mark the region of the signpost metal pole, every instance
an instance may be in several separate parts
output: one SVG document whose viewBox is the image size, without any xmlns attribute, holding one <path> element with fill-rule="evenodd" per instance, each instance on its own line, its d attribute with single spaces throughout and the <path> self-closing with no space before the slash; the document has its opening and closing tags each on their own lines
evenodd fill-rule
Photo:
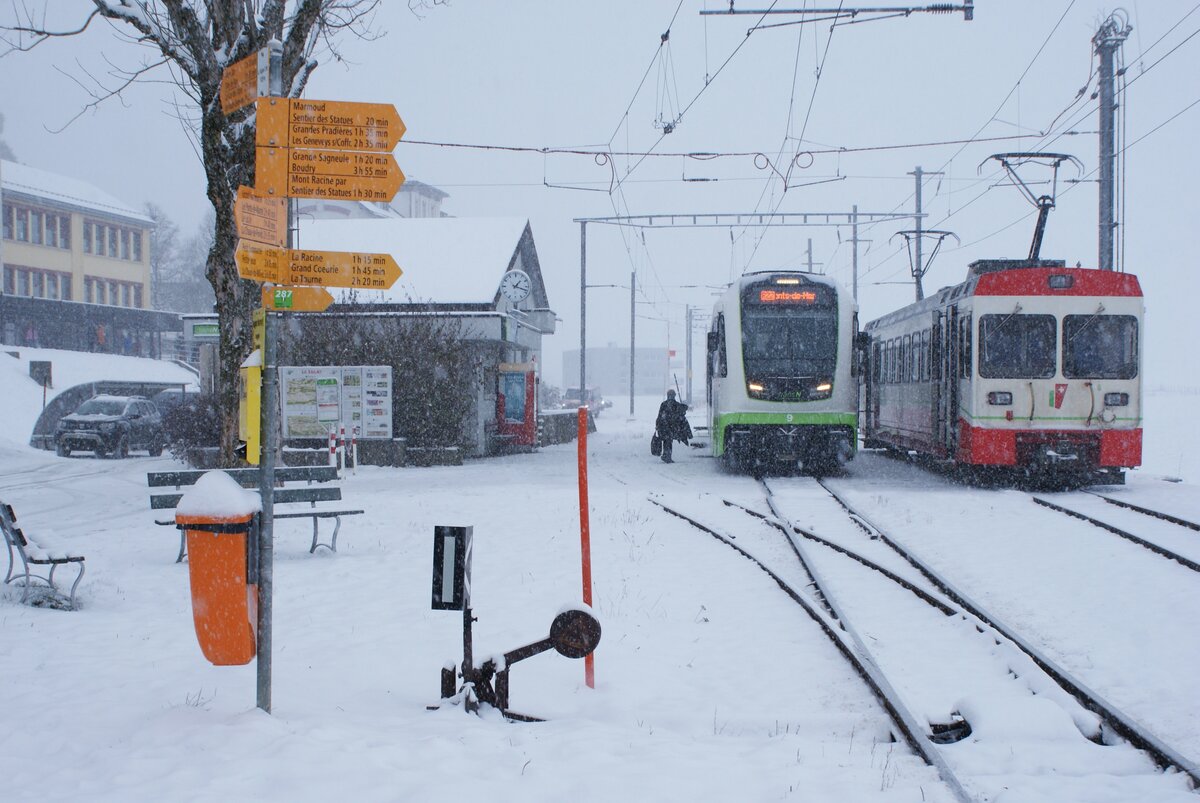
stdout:
<svg viewBox="0 0 1200 803">
<path fill-rule="evenodd" d="M 580 319 L 580 399 L 582 404 L 586 397 L 586 288 L 586 221 L 580 221 L 581 231 L 581 259 L 580 278 L 581 282 Z"/>
<path fill-rule="evenodd" d="M 275 463 L 277 448 L 278 398 L 275 313 L 264 311 L 264 318 L 260 474 L 260 493 L 263 507 L 259 535 L 259 575 L 257 643 L 257 707 L 269 714 L 271 710 L 271 682 L 273 591 L 273 495 L 275 483 Z M 273 38 L 268 46 L 270 53 L 270 95 L 277 96 L 282 95 L 282 43 Z M 291 233 L 289 226 L 288 237 L 290 247 Z"/>
</svg>

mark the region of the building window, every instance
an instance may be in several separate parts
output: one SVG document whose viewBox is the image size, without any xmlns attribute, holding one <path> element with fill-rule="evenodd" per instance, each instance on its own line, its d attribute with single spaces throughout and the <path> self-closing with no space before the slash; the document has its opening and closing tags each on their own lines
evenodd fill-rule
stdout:
<svg viewBox="0 0 1200 803">
<path fill-rule="evenodd" d="M 128 260 L 130 257 L 130 231 L 126 229 L 120 229 L 120 258 Z"/>
<path fill-rule="evenodd" d="M 71 249 L 71 221 L 69 216 L 64 215 L 59 217 L 59 234 L 58 243 L 60 248 L 67 249 Z"/>
<path fill-rule="evenodd" d="M 143 289 L 142 285 L 138 284 L 133 286 L 134 296 L 134 301 L 133 306 L 137 308 L 143 308 Z"/>
<path fill-rule="evenodd" d="M 5 204 L 3 207 L 3 238 L 9 240 L 13 239 L 14 223 L 14 211 L 12 206 Z"/>
<path fill-rule="evenodd" d="M 15 209 L 16 229 L 16 235 L 15 240 L 23 242 L 29 241 L 28 210 L 20 208 Z"/>
<path fill-rule="evenodd" d="M 95 303 L 95 283 L 92 277 L 85 277 L 84 284 L 85 295 L 84 299 L 86 303 Z M 85 225 L 85 231 L 91 227 L 86 224 Z"/>
<path fill-rule="evenodd" d="M 132 231 L 133 261 L 142 262 L 142 231 Z"/>
<path fill-rule="evenodd" d="M 91 222 L 85 221 L 83 225 L 83 252 L 89 254 L 93 253 L 93 226 Z"/>
<path fill-rule="evenodd" d="M 3 281 L 4 293 L 11 295 L 15 295 L 15 269 L 9 266 L 5 266 L 3 272 Z"/>
<path fill-rule="evenodd" d="M 107 227 L 108 239 L 108 256 L 111 258 L 118 258 L 118 231 L 115 227 L 109 226 Z"/>
</svg>

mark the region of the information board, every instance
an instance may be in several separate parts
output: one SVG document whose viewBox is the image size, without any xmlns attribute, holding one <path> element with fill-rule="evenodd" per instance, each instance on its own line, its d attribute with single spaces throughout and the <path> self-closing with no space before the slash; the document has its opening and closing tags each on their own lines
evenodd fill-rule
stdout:
<svg viewBox="0 0 1200 803">
<path fill-rule="evenodd" d="M 359 439 L 392 439 L 392 370 L 390 366 L 280 366 L 281 393 L 280 398 L 284 438 L 326 438 L 331 430 L 344 427 L 348 438 L 357 426 Z"/>
</svg>

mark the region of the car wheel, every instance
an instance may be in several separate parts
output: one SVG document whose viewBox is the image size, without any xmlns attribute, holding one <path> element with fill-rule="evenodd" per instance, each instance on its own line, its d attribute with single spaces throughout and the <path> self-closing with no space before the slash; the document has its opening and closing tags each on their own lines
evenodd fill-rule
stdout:
<svg viewBox="0 0 1200 803">
<path fill-rule="evenodd" d="M 164 444 L 161 438 L 156 438 L 149 444 L 148 451 L 149 455 L 155 457 L 161 456 L 164 449 Z"/>
<path fill-rule="evenodd" d="M 109 452 L 103 445 L 97 445 L 94 450 L 95 457 L 103 459 L 108 456 Z"/>
<path fill-rule="evenodd" d="M 70 447 L 64 442 L 59 442 L 56 446 L 56 454 L 61 457 L 68 457 L 71 453 Z"/>
<path fill-rule="evenodd" d="M 129 457 L 129 441 L 128 436 L 122 436 L 118 442 L 113 453 L 114 458 L 119 459 L 123 459 Z"/>
</svg>

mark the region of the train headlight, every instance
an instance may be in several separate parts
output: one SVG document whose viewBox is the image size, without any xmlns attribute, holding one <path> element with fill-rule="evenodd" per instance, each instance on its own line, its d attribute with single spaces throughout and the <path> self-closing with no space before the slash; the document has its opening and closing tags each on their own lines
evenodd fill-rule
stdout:
<svg viewBox="0 0 1200 803">
<path fill-rule="evenodd" d="M 748 392 L 752 395 L 760 395 L 765 392 L 765 387 L 763 384 L 751 381 L 747 381 L 747 386 Z"/>
<path fill-rule="evenodd" d="M 990 405 L 1003 406 L 1011 405 L 1013 400 L 1012 392 L 1004 391 L 994 391 L 988 393 L 987 400 Z"/>
<path fill-rule="evenodd" d="M 1105 406 L 1110 407 L 1116 407 L 1127 406 L 1129 402 L 1129 394 L 1122 392 L 1105 393 L 1104 400 Z"/>
<path fill-rule="evenodd" d="M 829 393 L 832 389 L 832 382 L 822 382 L 815 386 L 815 391 L 819 393 Z"/>
</svg>

